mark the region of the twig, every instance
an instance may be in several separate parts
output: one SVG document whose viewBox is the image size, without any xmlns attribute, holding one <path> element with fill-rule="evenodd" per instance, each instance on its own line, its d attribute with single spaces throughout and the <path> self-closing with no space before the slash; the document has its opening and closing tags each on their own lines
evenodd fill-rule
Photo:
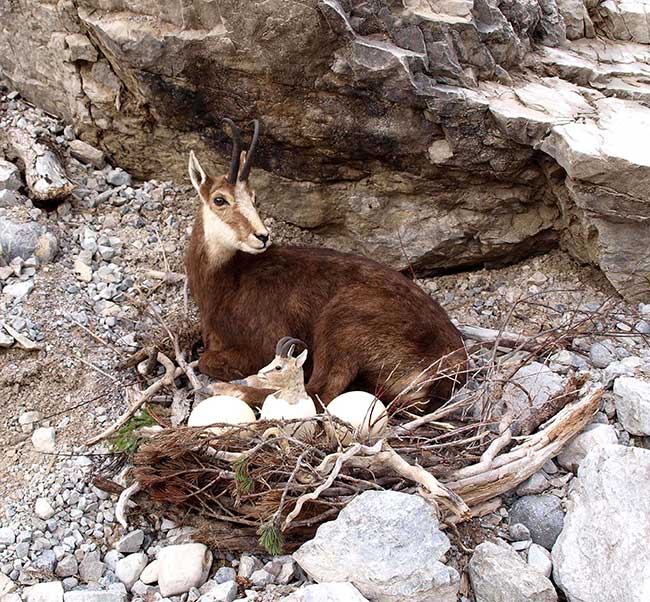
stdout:
<svg viewBox="0 0 650 602">
<path fill-rule="evenodd" d="M 14 338 L 18 346 L 24 350 L 29 351 L 39 351 L 43 349 L 44 345 L 34 342 L 27 338 L 22 335 L 4 321 L 0 321 L 0 328 L 4 328 L 10 336 Z"/>
<path fill-rule="evenodd" d="M 122 491 L 116 504 L 115 511 L 115 517 L 120 524 L 126 529 L 128 525 L 126 518 L 126 507 L 131 497 L 141 490 L 140 484 L 137 481 Z"/>
<path fill-rule="evenodd" d="M 170 284 L 178 284 L 185 281 L 186 279 L 185 275 L 180 273 L 168 271 L 150 270 L 146 270 L 144 273 L 147 277 L 156 279 L 161 280 L 165 283 Z"/>
<path fill-rule="evenodd" d="M 171 360 L 159 351 L 158 356 L 158 361 L 165 367 L 165 374 L 143 391 L 126 412 L 112 425 L 85 443 L 90 446 L 112 435 L 116 432 L 152 397 L 164 386 L 169 386 L 173 385 L 176 370 Z"/>
</svg>

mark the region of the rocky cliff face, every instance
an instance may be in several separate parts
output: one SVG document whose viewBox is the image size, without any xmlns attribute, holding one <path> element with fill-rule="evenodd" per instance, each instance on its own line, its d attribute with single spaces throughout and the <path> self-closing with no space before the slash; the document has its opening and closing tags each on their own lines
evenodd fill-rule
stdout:
<svg viewBox="0 0 650 602">
<path fill-rule="evenodd" d="M 631 298 L 650 292 L 650 255 L 646 248 L 650 230 L 650 108 L 649 28 L 644 3 L 587 0 L 473 0 L 268 0 L 262 3 L 251 0 L 10 0 L 0 6 L 0 73 L 29 100 L 75 124 L 82 138 L 99 146 L 138 176 L 185 178 L 186 153 L 193 147 L 203 161 L 222 169 L 228 152 L 219 120 L 226 115 L 243 122 L 258 117 L 264 129 L 254 179 L 263 211 L 304 228 L 316 229 L 334 246 L 364 252 L 403 268 L 406 254 L 417 269 L 432 271 L 509 261 L 562 243 L 581 260 L 599 265 L 617 289 Z"/>
</svg>

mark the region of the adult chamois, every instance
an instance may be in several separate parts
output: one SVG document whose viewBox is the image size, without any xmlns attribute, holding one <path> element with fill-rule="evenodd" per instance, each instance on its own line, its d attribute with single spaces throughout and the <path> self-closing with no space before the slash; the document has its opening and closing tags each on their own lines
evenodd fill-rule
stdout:
<svg viewBox="0 0 650 602">
<path fill-rule="evenodd" d="M 199 360 L 199 371 L 225 382 L 253 374 L 273 359 L 276 342 L 287 334 L 304 340 L 312 356 L 306 367 L 307 391 L 325 404 L 353 384 L 377 395 L 387 403 L 399 395 L 399 406 L 416 405 L 420 411 L 431 408 L 448 399 L 454 389 L 466 382 L 467 356 L 460 335 L 441 306 L 404 275 L 370 259 L 329 249 L 270 245 L 270 235 L 256 211 L 256 195 L 248 180 L 259 134 L 259 123 L 254 120 L 254 131 L 248 152 L 242 150 L 241 132 L 231 119 L 225 119 L 231 130 L 233 148 L 229 174 L 216 177 L 207 174 L 192 151 L 189 158 L 189 174 L 200 200 L 186 257 L 186 267 L 190 291 L 200 310 L 204 350 Z"/>
</svg>

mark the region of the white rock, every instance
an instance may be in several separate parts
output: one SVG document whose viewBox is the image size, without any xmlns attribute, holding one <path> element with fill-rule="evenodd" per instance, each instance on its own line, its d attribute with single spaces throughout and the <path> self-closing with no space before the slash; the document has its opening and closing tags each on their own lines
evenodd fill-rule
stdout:
<svg viewBox="0 0 650 602">
<path fill-rule="evenodd" d="M 55 514 L 55 510 L 47 499 L 41 497 L 36 500 L 35 504 L 34 511 L 37 516 L 43 520 L 47 520 Z"/>
<path fill-rule="evenodd" d="M 503 399 L 506 408 L 510 407 L 517 416 L 531 406 L 538 407 L 543 404 L 551 397 L 563 391 L 563 378 L 551 371 L 547 366 L 537 362 L 532 362 L 520 369 L 511 377 L 514 384 L 509 383 L 504 387 Z"/>
<path fill-rule="evenodd" d="M 33 280 L 27 280 L 23 281 L 20 281 L 13 284 L 6 285 L 2 290 L 3 294 L 9 295 L 10 296 L 17 300 L 20 300 L 27 296 L 33 290 L 34 284 Z"/>
<path fill-rule="evenodd" d="M 255 570 L 262 568 L 262 563 L 255 556 L 247 555 L 243 555 L 240 559 L 238 569 L 238 576 L 249 580 L 251 576 Z"/>
<path fill-rule="evenodd" d="M 64 602 L 126 602 L 127 596 L 126 592 L 112 589 L 108 591 L 92 590 L 83 590 L 69 591 L 64 594 Z"/>
<path fill-rule="evenodd" d="M 634 356 L 630 356 L 619 361 L 611 362 L 604 371 L 603 384 L 606 388 L 612 385 L 615 380 L 620 376 L 634 376 L 642 364 L 642 360 L 638 357 Z"/>
<path fill-rule="evenodd" d="M 635 435 L 650 435 L 650 383 L 633 377 L 623 376 L 616 379 L 613 387 L 618 420 L 629 433 Z"/>
<path fill-rule="evenodd" d="M 194 543 L 189 543 L 165 547 L 158 552 L 159 568 L 159 585 L 162 596 L 167 597 L 181 594 L 187 592 L 193 587 L 199 587 L 206 581 L 212 562 L 212 554 L 204 544 Z"/>
<path fill-rule="evenodd" d="M 159 569 L 159 562 L 157 559 L 149 563 L 143 571 L 140 576 L 140 580 L 145 584 L 149 585 L 158 581 Z"/>
<path fill-rule="evenodd" d="M 25 602 L 63 602 L 64 591 L 61 582 L 57 581 L 39 583 L 30 587 L 27 587 L 24 591 Z"/>
<path fill-rule="evenodd" d="M 611 445 L 593 449 L 582 462 L 570 493 L 564 527 L 552 551 L 554 581 L 564 592 L 569 602 L 647 602 L 650 594 L 650 549 L 646 537 L 650 530 L 650 451 L 640 448 Z"/>
<path fill-rule="evenodd" d="M 141 549 L 144 539 L 144 534 L 142 530 L 138 529 L 127 534 L 120 539 L 114 547 L 121 553 L 126 554 L 134 553 Z"/>
<path fill-rule="evenodd" d="M 130 590 L 133 585 L 139 578 L 142 572 L 148 564 L 148 556 L 144 553 L 136 553 L 126 556 L 117 562 L 115 569 L 115 573 L 118 579 Z"/>
<path fill-rule="evenodd" d="M 337 519 L 320 526 L 313 540 L 307 542 L 294 553 L 294 558 L 313 580 L 320 582 L 350 582 L 366 597 L 376 602 L 425 602 L 433 599 L 439 602 L 456 602 L 459 585 L 459 576 L 456 570 L 443 564 L 440 560 L 450 547 L 448 538 L 439 529 L 438 521 L 428 503 L 422 497 L 391 491 L 366 491 L 356 498 L 342 510 Z"/>
<path fill-rule="evenodd" d="M 0 572 L 0 600 L 2 600 L 4 596 L 11 593 L 16 590 L 16 586 L 14 582 L 7 576 L 3 573 Z"/>
<path fill-rule="evenodd" d="M 0 159 L 0 190 L 4 190 L 17 191 L 22 185 L 22 181 L 19 169 L 11 162 Z"/>
<path fill-rule="evenodd" d="M 540 545 L 533 543 L 529 546 L 527 560 L 529 566 L 545 576 L 545 577 L 550 578 L 552 570 L 552 566 L 551 553 Z"/>
<path fill-rule="evenodd" d="M 533 495 L 541 493 L 550 487 L 550 483 L 545 475 L 542 471 L 538 471 L 521 484 L 516 491 L 517 495 L 523 496 L 528 495 Z"/>
<path fill-rule="evenodd" d="M 491 542 L 485 542 L 477 546 L 469 564 L 469 577 L 477 602 L 557 602 L 557 595 L 551 581 L 534 569 L 528 566 L 514 550 L 503 541 L 499 540 L 495 543 Z"/>
<path fill-rule="evenodd" d="M 577 472 L 579 466 L 589 451 L 596 447 L 602 447 L 607 445 L 616 444 L 618 440 L 615 429 L 610 425 L 595 423 L 587 426 L 584 431 L 572 439 L 565 447 L 557 458 L 558 463 L 567 470 Z"/>
<path fill-rule="evenodd" d="M 40 427 L 34 431 L 31 440 L 33 445 L 36 450 L 42 453 L 52 453 L 56 450 L 55 443 L 55 431 L 53 427 Z"/>
<path fill-rule="evenodd" d="M 23 433 L 29 433 L 33 431 L 35 425 L 41 418 L 41 413 L 37 411 L 28 411 L 20 414 L 19 419 L 19 424 L 21 425 L 21 429 Z"/>
<path fill-rule="evenodd" d="M 287 602 L 367 602 L 367 600 L 351 583 L 320 583 L 306 586 L 293 593 L 284 600 Z"/>
<path fill-rule="evenodd" d="M 0 545 L 9 545 L 13 544 L 16 540 L 16 536 L 14 530 L 9 527 L 0 527 Z"/>
<path fill-rule="evenodd" d="M 233 602 L 237 596 L 238 588 L 236 582 L 231 580 L 220 584 L 215 584 L 215 586 L 210 588 L 210 590 L 199 598 L 199 602 Z"/>
</svg>

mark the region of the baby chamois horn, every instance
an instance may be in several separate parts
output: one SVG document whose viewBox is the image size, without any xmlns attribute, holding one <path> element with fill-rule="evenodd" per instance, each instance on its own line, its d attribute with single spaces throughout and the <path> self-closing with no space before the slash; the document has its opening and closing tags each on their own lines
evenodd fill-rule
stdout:
<svg viewBox="0 0 650 602">
<path fill-rule="evenodd" d="M 288 334 L 303 340 L 312 354 L 306 366 L 307 391 L 325 404 L 352 385 L 378 395 L 386 403 L 398 398 L 400 406 L 415 405 L 419 411 L 431 409 L 449 398 L 455 388 L 464 383 L 468 360 L 460 334 L 440 305 L 402 274 L 368 258 L 327 249 L 270 245 L 270 235 L 256 211 L 256 196 L 248 178 L 260 127 L 256 120 L 249 152 L 241 151 L 241 131 L 231 120 L 225 120 L 230 128 L 234 147 L 229 173 L 216 178 L 206 173 L 192 151 L 189 160 L 189 174 L 200 201 L 185 261 L 190 291 L 200 310 L 204 350 L 199 361 L 200 371 L 224 382 L 253 374 L 273 359 L 276 342 Z"/>
</svg>

